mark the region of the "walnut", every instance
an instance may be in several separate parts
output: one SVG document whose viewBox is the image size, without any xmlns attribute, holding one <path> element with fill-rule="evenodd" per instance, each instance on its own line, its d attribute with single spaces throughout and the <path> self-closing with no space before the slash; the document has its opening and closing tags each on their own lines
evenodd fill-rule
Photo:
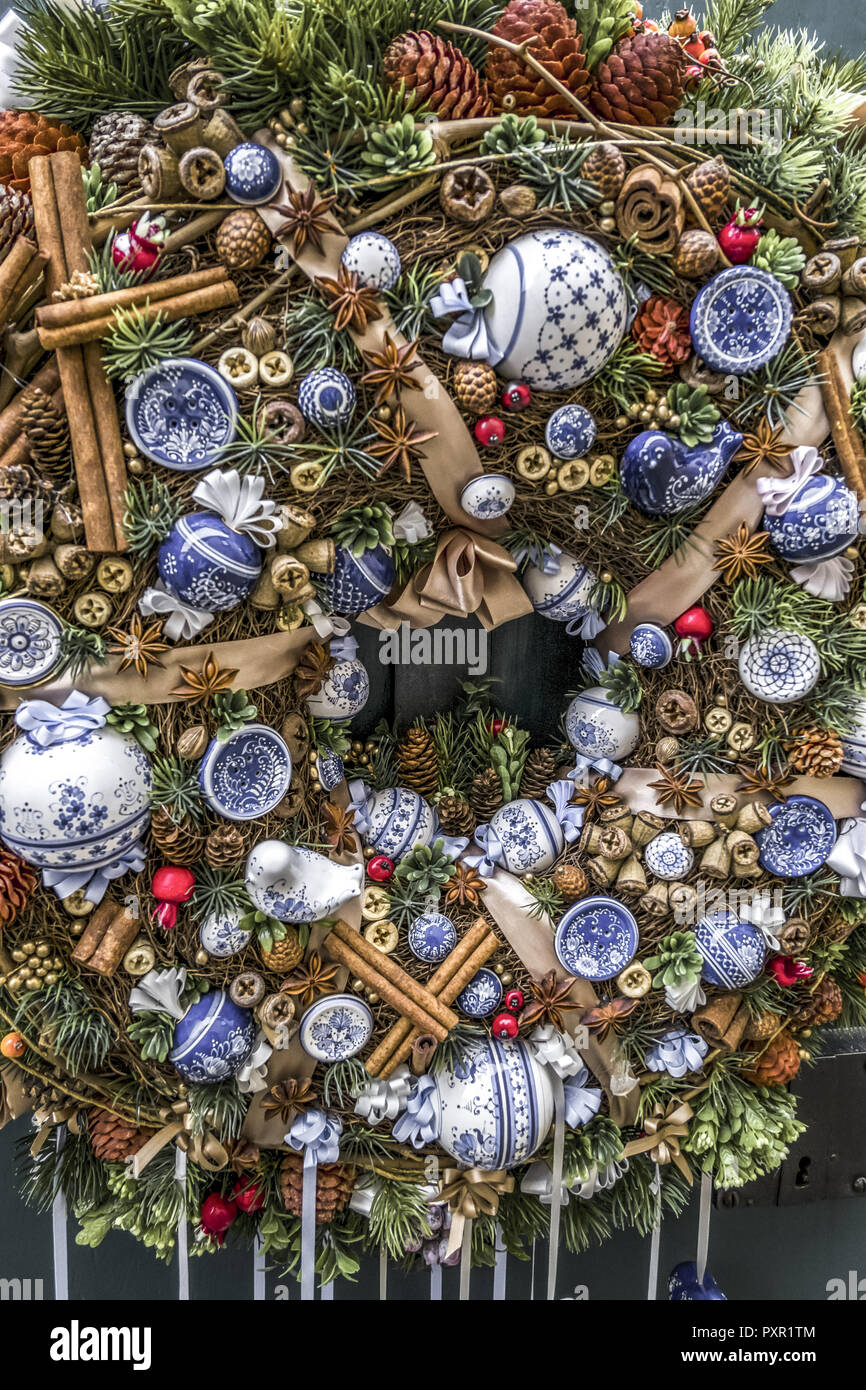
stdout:
<svg viewBox="0 0 866 1390">
<path fill-rule="evenodd" d="M 492 180 L 481 168 L 470 165 L 463 165 L 446 172 L 440 185 L 439 196 L 440 204 L 448 216 L 461 223 L 471 225 L 479 224 L 487 218 L 492 210 L 496 195 Z"/>
<path fill-rule="evenodd" d="M 672 735 L 678 735 L 691 732 L 697 728 L 699 721 L 697 707 L 693 699 L 683 690 L 675 688 L 663 692 L 656 702 L 655 713 L 658 723 L 665 732 Z"/>
</svg>

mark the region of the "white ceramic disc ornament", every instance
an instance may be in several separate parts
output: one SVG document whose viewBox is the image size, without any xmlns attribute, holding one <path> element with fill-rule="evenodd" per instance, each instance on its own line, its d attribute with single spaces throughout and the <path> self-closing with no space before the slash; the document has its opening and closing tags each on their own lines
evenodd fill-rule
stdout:
<svg viewBox="0 0 866 1390">
<path fill-rule="evenodd" d="M 637 745 L 640 731 L 639 719 L 636 712 L 624 712 L 610 698 L 602 687 L 593 687 L 582 692 L 574 698 L 568 708 L 565 720 L 567 737 L 578 755 L 592 760 L 605 759 L 617 761 L 628 756 Z"/>
<path fill-rule="evenodd" d="M 792 703 L 801 699 L 816 685 L 821 673 L 820 657 L 814 643 L 808 637 L 776 628 L 768 628 L 748 640 L 741 649 L 738 664 L 740 677 L 745 687 L 757 698 L 770 703 Z"/>
<path fill-rule="evenodd" d="M 492 258 L 482 285 L 494 295 L 484 314 L 489 338 L 501 358 L 494 365 L 505 380 L 521 380 L 535 390 L 566 391 L 590 380 L 602 369 L 619 345 L 626 328 L 628 306 L 625 285 L 608 252 L 599 243 L 575 231 L 554 227 L 526 233 L 505 246 Z"/>
<path fill-rule="evenodd" d="M 383 234 L 373 231 L 365 231 L 351 238 L 344 249 L 341 260 L 347 272 L 357 274 L 360 283 L 381 292 L 387 292 L 395 286 L 401 273 L 401 261 L 396 246 Z"/>
<path fill-rule="evenodd" d="M 675 831 L 665 831 L 654 837 L 644 848 L 644 862 L 647 869 L 657 878 L 673 881 L 681 878 L 692 869 L 694 861 L 694 854 Z"/>
<path fill-rule="evenodd" d="M 503 1042 L 489 1038 L 467 1041 L 454 1064 L 445 1066 L 434 1074 L 440 1114 L 440 1145 L 461 1164 L 486 1170 L 508 1168 L 529 1158 L 544 1140 L 553 1120 L 553 1091 L 547 1069 L 536 1060 L 525 1041 Z"/>
<path fill-rule="evenodd" d="M 515 486 L 507 475 L 499 473 L 489 473 L 471 479 L 462 490 L 460 498 L 460 505 L 467 514 L 478 519 L 486 520 L 495 519 L 504 515 L 511 509 L 515 496 Z"/>
<path fill-rule="evenodd" d="M 373 1016 L 366 1003 L 352 994 L 336 994 L 320 999 L 311 1006 L 302 1019 L 299 1032 L 299 1040 L 303 1050 L 318 1061 L 331 1064 L 347 1059 L 357 1054 L 366 1045 L 373 1031 Z"/>
</svg>

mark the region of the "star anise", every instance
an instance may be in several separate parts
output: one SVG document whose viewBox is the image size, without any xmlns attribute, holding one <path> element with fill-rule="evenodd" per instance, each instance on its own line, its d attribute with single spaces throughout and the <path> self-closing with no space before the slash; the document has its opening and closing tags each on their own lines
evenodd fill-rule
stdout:
<svg viewBox="0 0 866 1390">
<path fill-rule="evenodd" d="M 250 1140 L 242 1138 L 233 1142 L 230 1146 L 231 1167 L 236 1174 L 243 1175 L 259 1167 L 261 1156 L 259 1146 Z"/>
<path fill-rule="evenodd" d="M 565 1031 L 564 1020 L 564 1010 L 572 1004 L 570 997 L 575 981 L 573 976 L 561 981 L 557 976 L 555 970 L 550 970 L 540 980 L 531 982 L 530 988 L 534 998 L 520 1013 L 520 1025 L 551 1023 L 560 1032 Z"/>
<path fill-rule="evenodd" d="M 339 229 L 328 216 L 336 200 L 334 196 L 318 197 L 314 186 L 310 184 L 305 191 L 289 191 L 289 203 L 277 207 L 276 211 L 283 214 L 287 220 L 279 229 L 279 234 L 290 233 L 293 239 L 293 253 L 296 259 L 308 241 L 319 254 L 323 254 L 322 234 L 329 231 L 336 233 Z"/>
<path fill-rule="evenodd" d="M 411 482 L 411 465 L 422 455 L 419 446 L 437 437 L 437 432 L 419 430 L 408 420 L 404 407 L 398 406 L 391 421 L 371 420 L 373 427 L 380 436 L 380 441 L 367 447 L 369 454 L 382 459 L 379 476 L 395 465 L 399 465 L 407 482 Z"/>
<path fill-rule="evenodd" d="M 323 805 L 323 814 L 326 824 L 326 836 L 334 851 L 337 855 L 356 849 L 356 832 L 353 825 L 355 814 L 354 809 L 346 809 L 329 802 Z"/>
<path fill-rule="evenodd" d="M 760 793 L 766 793 L 777 799 L 785 801 L 787 796 L 783 789 L 794 780 L 793 776 L 787 769 L 774 772 L 764 764 L 754 768 L 743 765 L 737 765 L 737 769 L 742 779 L 736 786 L 735 791 L 747 793 L 754 796 Z"/>
<path fill-rule="evenodd" d="M 162 634 L 162 622 L 155 622 L 144 628 L 139 614 L 135 613 L 131 618 L 129 632 L 113 627 L 107 628 L 107 635 L 114 639 L 114 643 L 109 649 L 110 653 L 121 657 L 119 668 L 121 672 L 133 666 L 142 678 L 146 677 L 149 664 L 162 669 L 164 663 L 158 659 L 158 653 L 168 650 L 168 644 L 159 640 Z"/>
<path fill-rule="evenodd" d="M 366 351 L 365 356 L 372 368 L 361 377 L 362 383 L 377 386 L 376 404 L 381 404 L 395 395 L 399 396 L 402 389 L 420 390 L 421 386 L 414 374 L 415 360 L 418 350 L 418 340 L 398 346 L 387 332 L 384 336 L 384 351 Z"/>
<path fill-rule="evenodd" d="M 229 690 L 234 679 L 238 673 L 237 669 L 221 668 L 212 652 L 208 652 L 200 672 L 184 666 L 179 667 L 185 683 L 174 689 L 171 693 L 180 697 L 191 704 L 200 703 L 222 692 Z"/>
<path fill-rule="evenodd" d="M 636 1009 L 640 1001 L 620 996 L 608 1002 L 592 1008 L 581 1017 L 580 1023 L 591 1031 L 596 1032 L 600 1040 L 604 1040 L 611 1028 L 618 1032 L 618 1025 Z"/>
<path fill-rule="evenodd" d="M 671 803 L 678 814 L 686 807 L 697 807 L 702 805 L 702 796 L 703 784 L 700 780 L 691 778 L 688 773 L 681 773 L 674 767 L 669 767 L 661 763 L 656 763 L 656 769 L 660 775 L 659 780 L 647 784 L 657 792 L 656 801 L 661 807 Z"/>
<path fill-rule="evenodd" d="M 267 1094 L 262 1100 L 262 1109 L 267 1119 L 279 1118 L 284 1124 L 288 1125 L 296 1112 L 302 1111 L 316 1100 L 309 1076 L 301 1080 L 290 1078 L 271 1086 Z"/>
<path fill-rule="evenodd" d="M 772 562 L 773 557 L 767 550 L 770 535 L 766 532 L 751 533 L 748 524 L 741 521 L 735 533 L 715 542 L 715 553 L 718 559 L 713 568 L 722 572 L 722 576 L 726 584 L 732 585 L 743 576 L 752 579 L 757 578 L 759 567 Z"/>
<path fill-rule="evenodd" d="M 572 804 L 583 807 L 587 819 L 593 818 L 598 815 L 604 810 L 613 809 L 622 804 L 622 798 L 610 789 L 613 784 L 611 779 L 605 775 L 597 778 L 594 784 L 577 788 L 572 798 Z"/>
<path fill-rule="evenodd" d="M 314 643 L 307 647 L 294 671 L 295 688 L 298 698 L 305 698 L 316 693 L 320 690 L 325 678 L 336 662 L 324 644 Z"/>
<path fill-rule="evenodd" d="M 337 332 L 348 328 L 362 334 L 369 323 L 382 317 L 382 310 L 379 304 L 376 290 L 360 282 L 357 273 L 348 271 L 341 264 L 336 281 L 331 277 L 316 277 L 315 284 L 328 300 L 328 308 L 334 316 L 334 327 Z"/>
<path fill-rule="evenodd" d="M 449 880 L 445 889 L 445 906 L 468 906 L 474 908 L 480 907 L 481 897 L 487 885 L 475 869 L 469 868 L 458 862 L 455 867 L 455 872 Z"/>
<path fill-rule="evenodd" d="M 783 427 L 773 428 L 765 416 L 760 422 L 756 432 L 744 435 L 736 457 L 745 459 L 744 475 L 748 475 L 757 467 L 764 464 L 777 470 L 790 453 L 791 446 L 782 442 Z"/>
<path fill-rule="evenodd" d="M 335 988 L 334 981 L 339 969 L 337 965 L 325 965 L 319 953 L 313 952 L 305 963 L 288 978 L 281 987 L 282 991 L 290 995 L 299 997 L 302 1004 L 306 1007 L 313 1002 L 318 994 L 327 994 L 333 992 Z"/>
</svg>

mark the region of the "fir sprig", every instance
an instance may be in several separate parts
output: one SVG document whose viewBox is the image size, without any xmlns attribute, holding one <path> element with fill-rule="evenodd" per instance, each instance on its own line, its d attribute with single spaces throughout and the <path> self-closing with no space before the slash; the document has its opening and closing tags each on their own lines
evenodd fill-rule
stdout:
<svg viewBox="0 0 866 1390">
<path fill-rule="evenodd" d="M 115 311 L 114 323 L 106 338 L 102 351 L 103 361 L 107 374 L 113 378 L 128 379 L 166 359 L 183 356 L 192 341 L 192 332 L 183 319 L 169 324 L 159 312 L 149 319 L 145 309 L 134 305 L 127 310 L 120 308 Z"/>
<path fill-rule="evenodd" d="M 182 510 L 180 501 L 174 498 L 168 485 L 157 477 L 148 481 L 131 482 L 125 493 L 124 531 L 131 551 L 138 556 L 146 555 L 154 545 L 166 538 Z"/>
</svg>

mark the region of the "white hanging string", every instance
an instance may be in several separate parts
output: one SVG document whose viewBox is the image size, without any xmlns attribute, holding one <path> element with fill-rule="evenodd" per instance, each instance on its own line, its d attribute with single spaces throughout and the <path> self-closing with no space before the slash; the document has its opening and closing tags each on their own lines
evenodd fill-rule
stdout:
<svg viewBox="0 0 866 1390">
<path fill-rule="evenodd" d="M 315 1161 L 308 1161 L 309 1149 L 304 1161 L 302 1187 L 301 1243 L 302 1251 L 301 1276 L 301 1301 L 313 1301 L 315 1297 L 315 1255 L 317 1188 L 317 1166 Z"/>
<path fill-rule="evenodd" d="M 322 1286 L 320 1293 L 320 1297 L 321 1301 L 334 1301 L 335 1289 L 335 1282 L 333 1280 Z"/>
<path fill-rule="evenodd" d="M 460 1301 L 469 1301 L 471 1268 L 472 1232 L 473 1223 L 471 1219 L 466 1219 L 463 1232 L 461 1247 L 459 1293 Z"/>
<path fill-rule="evenodd" d="M 650 1260 L 649 1264 L 647 1301 L 656 1301 L 658 1290 L 658 1277 L 660 1250 L 660 1239 L 662 1219 L 661 1184 L 661 1177 L 658 1163 L 656 1163 L 654 1179 L 651 1188 L 656 1198 L 656 1213 L 651 1233 Z"/>
<path fill-rule="evenodd" d="M 379 1301 L 387 1301 L 387 1288 L 388 1266 L 387 1254 L 384 1249 L 380 1249 L 379 1264 Z"/>
<path fill-rule="evenodd" d="M 442 1288 L 443 1284 L 442 1267 L 438 1261 L 430 1266 L 430 1301 L 442 1301 Z"/>
<path fill-rule="evenodd" d="M 696 1261 L 698 1282 L 702 1285 L 707 1265 L 713 1189 L 712 1173 L 704 1172 L 701 1179 L 697 1252 Z"/>
<path fill-rule="evenodd" d="M 507 1265 L 507 1252 L 503 1242 L 501 1225 L 496 1223 L 495 1260 L 493 1280 L 493 1301 L 505 1301 L 506 1295 Z"/>
<path fill-rule="evenodd" d="M 266 1258 L 264 1252 L 264 1243 L 261 1237 L 257 1234 L 254 1241 L 253 1262 L 253 1301 L 266 1301 Z"/>
<path fill-rule="evenodd" d="M 560 1227 L 561 1219 L 562 1177 L 564 1157 L 564 1143 L 565 1131 L 564 1112 L 565 1104 L 563 1080 L 553 1071 L 552 1078 L 554 1097 L 554 1138 L 548 1255 L 547 1301 L 555 1300 Z"/>
<path fill-rule="evenodd" d="M 186 1207 L 186 1185 L 187 1155 L 181 1148 L 175 1148 L 175 1179 L 180 1189 L 180 1212 L 177 1225 L 176 1245 L 178 1264 L 178 1301 L 189 1301 L 188 1229 Z"/>
<path fill-rule="evenodd" d="M 530 1301 L 534 1300 L 535 1278 L 536 1250 L 536 1241 L 533 1239 L 531 1251 L 530 1280 Z"/>
<path fill-rule="evenodd" d="M 52 1206 L 52 1230 L 55 1301 L 68 1301 L 69 1295 L 67 1238 L 67 1209 L 65 1196 L 59 1185 Z M 66 1125 L 59 1125 L 56 1134 L 56 1151 L 58 1164 L 64 1146 L 66 1135 Z"/>
</svg>

